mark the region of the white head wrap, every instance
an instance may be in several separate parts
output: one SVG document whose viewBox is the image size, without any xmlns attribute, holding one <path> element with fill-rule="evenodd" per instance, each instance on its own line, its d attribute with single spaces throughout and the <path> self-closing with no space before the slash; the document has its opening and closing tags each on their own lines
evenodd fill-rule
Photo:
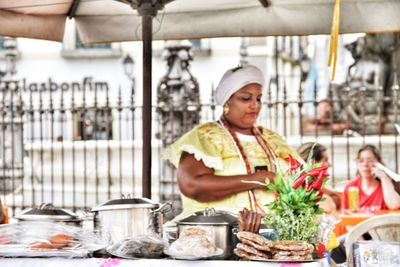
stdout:
<svg viewBox="0 0 400 267">
<path fill-rule="evenodd" d="M 246 65 L 246 66 L 234 68 L 227 71 L 223 76 L 216 89 L 215 98 L 216 102 L 220 105 L 224 105 L 227 100 L 236 92 L 245 86 L 249 84 L 255 83 L 264 86 L 264 79 L 263 74 L 260 69 L 252 65 Z"/>
</svg>

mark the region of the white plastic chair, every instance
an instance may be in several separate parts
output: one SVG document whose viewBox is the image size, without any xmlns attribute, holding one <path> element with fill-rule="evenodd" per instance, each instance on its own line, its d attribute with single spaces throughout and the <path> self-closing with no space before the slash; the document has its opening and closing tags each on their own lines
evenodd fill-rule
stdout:
<svg viewBox="0 0 400 267">
<path fill-rule="evenodd" d="M 352 248 L 353 243 L 357 242 L 363 234 L 368 233 L 372 238 L 372 240 L 385 241 L 400 242 L 400 214 L 386 214 L 384 215 L 378 215 L 373 217 L 358 224 L 351 229 L 348 234 L 345 240 L 346 253 L 347 257 L 347 262 L 349 267 L 354 267 Z"/>
</svg>

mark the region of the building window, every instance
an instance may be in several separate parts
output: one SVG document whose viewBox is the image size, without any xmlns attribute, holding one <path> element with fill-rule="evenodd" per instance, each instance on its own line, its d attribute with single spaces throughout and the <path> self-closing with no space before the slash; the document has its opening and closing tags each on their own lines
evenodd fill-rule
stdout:
<svg viewBox="0 0 400 267">
<path fill-rule="evenodd" d="M 201 39 L 192 39 L 188 41 L 191 43 L 192 47 L 192 49 L 201 49 L 202 47 Z"/>
<path fill-rule="evenodd" d="M 66 24 L 65 36 L 63 41 L 62 56 L 68 59 L 81 59 L 104 58 L 118 58 L 122 56 L 122 51 L 121 47 L 119 43 L 115 43 L 97 44 L 83 45 L 80 37 L 74 23 L 70 22 Z"/>
<path fill-rule="evenodd" d="M 75 48 L 78 49 L 112 49 L 111 44 L 98 44 L 86 45 L 82 44 L 80 37 L 78 33 L 76 33 L 75 39 L 76 37 L 75 44 Z"/>
<path fill-rule="evenodd" d="M 183 40 L 184 44 L 187 44 L 188 41 L 191 45 L 191 50 L 193 53 L 194 57 L 201 56 L 207 57 L 211 55 L 211 39 L 191 39 L 189 40 Z M 159 42 L 155 41 L 153 44 L 153 56 L 157 57 L 161 57 L 162 54 L 165 48 L 165 42 Z"/>
</svg>

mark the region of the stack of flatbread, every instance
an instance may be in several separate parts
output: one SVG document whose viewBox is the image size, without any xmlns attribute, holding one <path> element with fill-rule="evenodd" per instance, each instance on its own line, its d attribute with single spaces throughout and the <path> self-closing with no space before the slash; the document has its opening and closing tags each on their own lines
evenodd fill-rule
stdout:
<svg viewBox="0 0 400 267">
<path fill-rule="evenodd" d="M 269 259 L 290 261 L 291 260 L 295 261 L 302 260 L 311 260 L 312 256 L 313 246 L 305 242 L 301 241 L 279 241 L 273 242 L 258 234 L 253 233 L 249 232 L 242 231 L 237 234 L 237 236 L 240 241 L 234 250 L 234 253 L 240 257 L 251 260 L 265 260 Z"/>
</svg>

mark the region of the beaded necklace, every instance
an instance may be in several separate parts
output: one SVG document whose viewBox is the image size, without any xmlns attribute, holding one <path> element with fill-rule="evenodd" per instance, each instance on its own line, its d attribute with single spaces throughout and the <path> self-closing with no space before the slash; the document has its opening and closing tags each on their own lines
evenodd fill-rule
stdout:
<svg viewBox="0 0 400 267">
<path fill-rule="evenodd" d="M 222 115 L 218 122 L 232 140 L 235 146 L 241 160 L 244 164 L 246 168 L 247 174 L 252 174 L 252 168 L 247 155 L 237 136 L 236 132 L 232 130 L 227 120 Z M 275 172 L 275 168 L 274 164 L 271 164 L 273 160 L 277 160 L 275 155 L 266 142 L 263 138 L 261 132 L 257 127 L 253 126 L 252 128 L 252 132 L 256 139 L 259 144 L 266 155 L 268 162 L 267 161 L 268 170 Z M 250 205 L 253 212 L 258 210 L 263 213 L 262 209 L 258 203 L 254 191 L 249 189 L 248 193 Z"/>
</svg>

